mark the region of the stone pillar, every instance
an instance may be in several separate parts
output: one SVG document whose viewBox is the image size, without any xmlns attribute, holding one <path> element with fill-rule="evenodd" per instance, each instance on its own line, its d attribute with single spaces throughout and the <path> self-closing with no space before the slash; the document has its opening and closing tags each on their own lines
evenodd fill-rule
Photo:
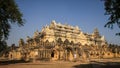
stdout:
<svg viewBox="0 0 120 68">
<path fill-rule="evenodd" d="M 46 49 L 45 50 L 45 58 L 47 58 Z"/>
<path fill-rule="evenodd" d="M 43 51 L 43 58 L 45 58 L 45 48 Z"/>
<path fill-rule="evenodd" d="M 39 49 L 39 58 L 41 58 L 41 51 Z"/>
<path fill-rule="evenodd" d="M 44 51 L 42 49 L 41 53 L 42 51 L 42 57 L 40 58 L 43 58 L 44 54 L 43 53 Z"/>
<path fill-rule="evenodd" d="M 46 50 L 46 58 L 48 58 L 47 55 L 48 50 Z"/>
<path fill-rule="evenodd" d="M 40 50 L 40 60 L 42 57 L 42 50 Z"/>
<path fill-rule="evenodd" d="M 51 50 L 49 50 L 49 57 L 51 60 Z"/>
<path fill-rule="evenodd" d="M 65 60 L 67 60 L 67 50 L 65 50 Z"/>
</svg>

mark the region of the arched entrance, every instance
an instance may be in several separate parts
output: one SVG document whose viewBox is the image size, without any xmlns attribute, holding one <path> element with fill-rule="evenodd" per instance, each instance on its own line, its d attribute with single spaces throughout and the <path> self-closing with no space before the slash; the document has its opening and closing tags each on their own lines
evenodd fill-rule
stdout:
<svg viewBox="0 0 120 68">
<path fill-rule="evenodd" d="M 66 47 L 65 50 L 65 60 L 70 61 L 72 61 L 74 59 L 74 55 L 75 53 L 73 48 L 71 47 Z"/>
<path fill-rule="evenodd" d="M 56 50 L 52 50 L 51 55 L 51 59 L 54 60 L 58 60 L 58 51 Z"/>
<path fill-rule="evenodd" d="M 53 59 L 54 57 L 54 51 L 52 51 L 51 56 Z"/>
</svg>

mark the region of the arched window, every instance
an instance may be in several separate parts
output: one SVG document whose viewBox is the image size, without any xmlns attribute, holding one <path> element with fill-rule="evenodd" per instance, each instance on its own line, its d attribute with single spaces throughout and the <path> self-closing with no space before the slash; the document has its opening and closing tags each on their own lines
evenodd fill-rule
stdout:
<svg viewBox="0 0 120 68">
<path fill-rule="evenodd" d="M 70 44 L 68 39 L 67 38 L 64 42 L 65 45 L 69 45 Z"/>
</svg>

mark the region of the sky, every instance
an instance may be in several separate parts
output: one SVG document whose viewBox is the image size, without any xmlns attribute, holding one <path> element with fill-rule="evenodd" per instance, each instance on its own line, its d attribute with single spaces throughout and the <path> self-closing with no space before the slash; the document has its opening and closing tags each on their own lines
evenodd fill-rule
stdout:
<svg viewBox="0 0 120 68">
<path fill-rule="evenodd" d="M 104 27 L 105 24 L 108 20 L 108 16 L 104 15 L 105 12 L 104 7 L 104 2 L 100 0 L 15 0 L 19 8 L 19 9 L 22 13 L 25 20 L 25 22 L 24 26 L 20 27 L 17 26 L 17 24 L 12 25 L 12 29 L 10 31 L 9 37 L 7 41 L 8 45 L 14 44 L 18 45 L 18 42 L 20 38 L 23 38 L 25 42 L 27 36 L 28 36 L 32 37 L 34 33 L 36 30 L 41 31 L 42 27 L 50 24 L 52 20 L 56 20 L 54 21 L 59 22 L 62 24 L 68 24 L 74 26 L 80 26 L 78 27 L 82 30 L 80 31 L 91 34 L 94 30 L 95 28 L 99 28 L 98 29 L 101 35 L 104 35 L 108 43 L 119 44 L 120 44 L 120 37 L 115 35 L 115 33 L 119 32 L 119 29 L 115 26 L 113 30 Z"/>
</svg>

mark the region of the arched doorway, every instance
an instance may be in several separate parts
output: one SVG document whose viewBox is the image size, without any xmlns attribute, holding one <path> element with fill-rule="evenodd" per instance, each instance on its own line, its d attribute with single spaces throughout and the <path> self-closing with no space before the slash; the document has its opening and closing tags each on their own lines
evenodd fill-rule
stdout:
<svg viewBox="0 0 120 68">
<path fill-rule="evenodd" d="M 74 59 L 74 55 L 75 53 L 73 48 L 68 46 L 65 48 L 65 53 L 64 57 L 65 55 L 65 60 L 70 61 L 72 61 Z"/>
<path fill-rule="evenodd" d="M 53 59 L 54 57 L 54 51 L 52 51 L 51 56 Z"/>
<path fill-rule="evenodd" d="M 57 43 L 58 45 L 62 45 L 63 43 L 62 39 L 60 38 L 58 38 Z"/>
<path fill-rule="evenodd" d="M 64 42 L 64 46 L 65 44 L 66 46 L 70 44 L 69 40 L 67 38 Z"/>
<path fill-rule="evenodd" d="M 56 50 L 52 50 L 51 55 L 51 59 L 54 60 L 58 60 L 58 51 Z"/>
</svg>

